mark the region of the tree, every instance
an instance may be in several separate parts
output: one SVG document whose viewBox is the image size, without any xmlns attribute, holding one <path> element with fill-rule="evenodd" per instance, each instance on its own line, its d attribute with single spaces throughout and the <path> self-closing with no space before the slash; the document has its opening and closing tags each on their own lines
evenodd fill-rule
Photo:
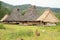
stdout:
<svg viewBox="0 0 60 40">
<path fill-rule="evenodd" d="M 2 6 L 2 1 L 0 1 L 0 19 L 3 18 L 4 15 L 10 13 L 10 10 L 9 9 Z"/>
<path fill-rule="evenodd" d="M 2 6 L 2 2 L 0 0 L 0 10 Z"/>
</svg>

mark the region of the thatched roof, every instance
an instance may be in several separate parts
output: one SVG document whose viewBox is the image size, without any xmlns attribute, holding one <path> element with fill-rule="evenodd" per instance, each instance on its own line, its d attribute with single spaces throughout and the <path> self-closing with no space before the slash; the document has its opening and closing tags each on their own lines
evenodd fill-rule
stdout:
<svg viewBox="0 0 60 40">
<path fill-rule="evenodd" d="M 3 21 L 18 21 L 22 20 L 22 16 L 23 17 L 21 14 L 19 9 L 14 9 L 10 15 L 9 13 L 9 16 Z"/>
<path fill-rule="evenodd" d="M 37 6 L 30 6 L 32 7 L 28 8 L 24 16 L 24 21 L 37 21 L 37 19 L 40 15 L 37 10 L 36 7 Z"/>
<path fill-rule="evenodd" d="M 59 22 L 59 20 L 53 13 L 55 12 L 53 12 L 49 9 L 45 10 L 45 11 L 37 20 L 43 21 L 46 22 Z"/>
<path fill-rule="evenodd" d="M 14 9 L 11 14 L 3 16 L 5 17 L 1 19 L 3 20 L 0 21 L 12 21 L 14 22 L 19 21 L 17 22 L 22 21 L 38 21 L 51 22 L 59 22 L 59 20 L 53 13 L 50 9 L 47 9 L 40 17 L 40 13 L 38 13 L 38 11 L 36 7 L 37 6 L 31 6 L 31 7 L 27 9 L 24 15 L 22 15 L 19 9 Z"/>
<path fill-rule="evenodd" d="M 0 21 L 4 21 L 9 15 L 7 13 Z"/>
</svg>

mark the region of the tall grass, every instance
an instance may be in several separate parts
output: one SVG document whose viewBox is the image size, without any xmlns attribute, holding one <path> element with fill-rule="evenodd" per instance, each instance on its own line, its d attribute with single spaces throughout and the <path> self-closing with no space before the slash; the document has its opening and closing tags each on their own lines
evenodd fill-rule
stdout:
<svg viewBox="0 0 60 40">
<path fill-rule="evenodd" d="M 14 25 L 5 24 L 1 24 L 2 26 L 6 28 L 6 30 L 1 30 L 0 28 L 0 40 L 21 40 L 21 38 L 25 40 L 60 40 L 60 30 L 59 32 L 60 28 L 59 26 L 44 27 L 40 26 L 26 26 Z M 40 36 L 38 38 L 35 33 L 36 33 L 36 29 L 38 29 L 38 31 L 40 34 Z M 44 32 L 42 31 L 45 30 Z"/>
<path fill-rule="evenodd" d="M 17 32 L 19 36 L 32 36 L 33 35 L 33 31 L 29 30 L 19 30 L 19 32 Z"/>
</svg>

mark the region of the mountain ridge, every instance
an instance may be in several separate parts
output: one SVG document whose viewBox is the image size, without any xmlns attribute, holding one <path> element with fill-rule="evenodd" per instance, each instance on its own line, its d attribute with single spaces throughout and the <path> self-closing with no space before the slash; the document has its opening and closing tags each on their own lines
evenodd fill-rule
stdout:
<svg viewBox="0 0 60 40">
<path fill-rule="evenodd" d="M 21 5 L 15 5 L 15 6 L 4 2 L 0 1 L 0 4 L 2 4 L 2 7 L 7 8 L 11 11 L 15 8 L 19 8 L 21 11 L 22 12 L 29 8 L 29 7 L 33 5 L 29 4 L 27 4 Z M 45 9 L 50 8 L 54 13 L 55 11 L 55 15 L 60 19 L 60 8 L 56 8 L 46 7 L 36 6 L 38 10 L 41 14 L 43 13 Z M 2 15 L 3 15 L 3 14 L 2 13 Z"/>
</svg>

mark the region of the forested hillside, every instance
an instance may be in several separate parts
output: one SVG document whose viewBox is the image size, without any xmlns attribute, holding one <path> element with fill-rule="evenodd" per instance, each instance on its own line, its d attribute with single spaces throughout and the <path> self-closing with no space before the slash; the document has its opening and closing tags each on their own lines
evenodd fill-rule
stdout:
<svg viewBox="0 0 60 40">
<path fill-rule="evenodd" d="M 6 14 L 10 14 L 14 8 L 19 8 L 21 11 L 21 13 L 25 13 L 25 12 L 27 9 L 28 8 L 32 5 L 30 4 L 18 5 L 14 6 L 3 2 L 1 0 L 0 2 L 0 19 Z M 60 20 L 60 8 L 51 8 L 51 9 Z M 37 9 L 40 14 L 41 14 L 45 11 L 44 10 L 48 8 L 49 7 L 43 7 L 37 6 Z"/>
</svg>

